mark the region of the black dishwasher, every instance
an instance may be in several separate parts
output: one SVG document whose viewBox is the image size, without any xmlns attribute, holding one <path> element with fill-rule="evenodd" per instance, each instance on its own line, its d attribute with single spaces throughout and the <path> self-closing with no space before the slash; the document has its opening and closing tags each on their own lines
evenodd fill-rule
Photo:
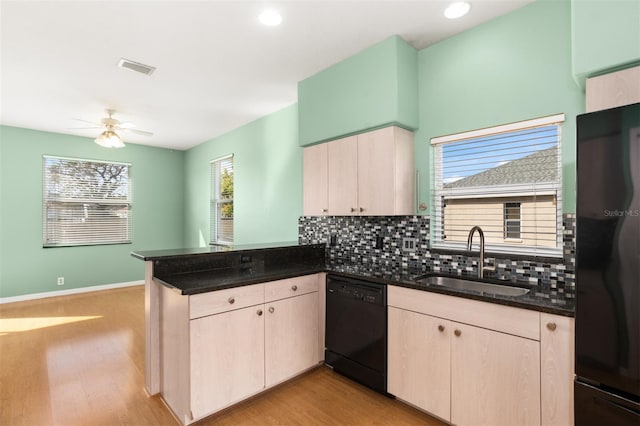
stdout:
<svg viewBox="0 0 640 426">
<path fill-rule="evenodd" d="M 346 376 L 379 392 L 386 394 L 387 370 L 387 338 L 386 285 L 332 275 L 328 275 L 326 290 L 326 326 L 325 363 L 330 366 L 337 372 Z"/>
</svg>

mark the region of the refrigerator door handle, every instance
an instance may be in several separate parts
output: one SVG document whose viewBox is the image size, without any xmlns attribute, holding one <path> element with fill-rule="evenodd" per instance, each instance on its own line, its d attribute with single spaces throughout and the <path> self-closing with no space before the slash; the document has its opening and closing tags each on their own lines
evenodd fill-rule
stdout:
<svg viewBox="0 0 640 426">
<path fill-rule="evenodd" d="M 640 416 L 640 413 L 634 410 L 624 406 L 614 401 L 608 400 L 604 398 L 600 397 L 594 397 L 594 402 L 605 405 L 609 405 L 613 406 L 617 409 L 624 411 L 636 416 Z"/>
</svg>

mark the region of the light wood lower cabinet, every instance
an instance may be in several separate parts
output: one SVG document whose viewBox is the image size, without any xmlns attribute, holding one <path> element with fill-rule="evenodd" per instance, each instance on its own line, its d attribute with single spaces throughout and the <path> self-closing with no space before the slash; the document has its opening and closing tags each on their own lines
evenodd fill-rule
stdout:
<svg viewBox="0 0 640 426">
<path fill-rule="evenodd" d="M 573 425 L 573 318 L 548 314 L 399 287 L 388 286 L 388 391 L 400 399 L 456 425 Z"/>
<path fill-rule="evenodd" d="M 286 380 L 316 365 L 321 361 L 319 348 L 320 320 L 319 307 L 323 300 L 318 291 L 324 273 L 190 296 L 182 296 L 163 286 L 161 290 L 161 393 L 166 403 L 183 424 L 189 424 Z"/>
<path fill-rule="evenodd" d="M 540 317 L 541 337 L 540 342 L 541 364 L 541 392 L 542 424 L 557 426 L 574 425 L 574 368 L 575 364 L 574 353 L 575 329 L 575 318 L 542 313 Z"/>
<path fill-rule="evenodd" d="M 267 388 L 293 377 L 318 362 L 318 292 L 266 303 L 265 334 L 265 381 Z"/>
<path fill-rule="evenodd" d="M 464 324 L 453 323 L 451 357 L 451 423 L 458 425 L 522 425 L 540 425 L 540 368 L 539 345 L 537 341 Z"/>
<path fill-rule="evenodd" d="M 450 350 L 451 346 L 450 321 L 394 307 L 388 307 L 388 392 L 403 400 L 423 409 L 445 420 L 450 420 L 451 364 Z"/>
<path fill-rule="evenodd" d="M 209 316 L 192 320 L 190 326 L 191 345 L 190 349 L 191 377 L 191 410 L 194 418 L 199 418 L 228 406 L 260 391 L 265 387 L 265 370 L 264 366 L 265 352 L 263 343 L 265 334 L 263 306 L 260 305 Z"/>
</svg>

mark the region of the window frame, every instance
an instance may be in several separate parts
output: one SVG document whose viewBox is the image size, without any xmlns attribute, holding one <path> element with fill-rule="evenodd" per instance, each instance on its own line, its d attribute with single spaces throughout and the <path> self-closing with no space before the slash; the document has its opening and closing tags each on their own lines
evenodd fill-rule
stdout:
<svg viewBox="0 0 640 426">
<path fill-rule="evenodd" d="M 545 247 L 541 245 L 524 245 L 521 239 L 504 238 L 502 243 L 486 243 L 485 250 L 497 253 L 531 255 L 562 258 L 563 254 L 562 221 L 562 125 L 566 119 L 563 113 L 549 116 L 437 137 L 431 139 L 431 180 L 432 184 L 431 209 L 431 247 L 437 249 L 466 251 L 466 242 L 446 241 L 446 235 L 444 219 L 446 202 L 451 200 L 510 197 L 502 202 L 520 202 L 512 198 L 554 195 L 555 211 L 555 247 Z M 438 145 L 461 142 L 510 133 L 514 133 L 552 125 L 557 126 L 557 178 L 555 182 L 528 184 L 518 184 L 472 187 L 444 188 L 444 181 L 442 173 L 443 158 L 443 149 Z M 522 237 L 523 216 L 521 204 L 520 220 Z"/>
<path fill-rule="evenodd" d="M 132 194 L 131 163 L 105 160 L 88 159 L 50 155 L 42 155 L 42 181 L 43 185 L 42 190 L 42 240 L 43 248 L 113 245 L 122 244 L 131 244 L 133 237 L 133 209 Z M 90 163 L 122 166 L 126 166 L 126 199 L 117 199 L 82 197 L 59 197 L 51 196 L 48 190 L 49 185 L 55 185 L 47 179 L 51 177 L 48 168 L 52 165 L 47 163 L 53 160 L 75 163 Z M 106 240 L 96 239 L 96 232 L 99 233 L 106 228 L 91 228 L 94 232 L 93 239 L 79 240 L 74 241 L 62 238 L 54 239 L 50 236 L 56 231 L 51 223 L 50 214 L 51 206 L 59 205 L 81 205 L 86 217 L 88 217 L 90 211 L 96 211 L 87 206 L 93 206 L 99 208 L 103 206 L 122 206 L 126 211 L 126 225 L 123 229 L 125 235 L 120 239 Z M 92 237 L 87 232 L 86 237 Z"/>
<path fill-rule="evenodd" d="M 518 201 L 509 201 L 504 203 L 504 217 L 503 219 L 504 223 L 503 227 L 504 233 L 503 239 L 506 241 L 510 241 L 514 242 L 518 241 L 522 242 L 522 202 Z M 509 225 L 513 223 L 517 224 L 517 236 L 510 236 L 509 233 L 510 232 Z M 517 218 L 509 218 L 509 209 L 517 208 Z"/>
<path fill-rule="evenodd" d="M 211 177 L 210 181 L 211 185 L 210 216 L 210 245 L 218 245 L 229 246 L 234 243 L 233 233 L 234 225 L 234 216 L 231 217 L 231 222 L 232 234 L 230 240 L 224 239 L 220 239 L 217 225 L 219 216 L 221 216 L 221 211 L 224 204 L 234 203 L 234 194 L 232 193 L 231 197 L 222 197 L 221 188 L 222 185 L 221 172 L 222 163 L 227 160 L 231 160 L 231 168 L 233 176 L 233 181 L 235 184 L 235 173 L 234 154 L 229 154 L 210 161 L 211 173 Z"/>
</svg>

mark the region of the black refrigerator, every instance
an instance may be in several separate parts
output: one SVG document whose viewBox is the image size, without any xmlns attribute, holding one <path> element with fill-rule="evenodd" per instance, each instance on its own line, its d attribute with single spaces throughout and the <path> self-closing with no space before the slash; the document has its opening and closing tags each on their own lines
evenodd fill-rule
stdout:
<svg viewBox="0 0 640 426">
<path fill-rule="evenodd" d="M 575 322 L 576 332 L 575 425 L 640 426 L 640 103 L 627 106 L 579 115 L 577 121 L 576 315 Z"/>
</svg>

